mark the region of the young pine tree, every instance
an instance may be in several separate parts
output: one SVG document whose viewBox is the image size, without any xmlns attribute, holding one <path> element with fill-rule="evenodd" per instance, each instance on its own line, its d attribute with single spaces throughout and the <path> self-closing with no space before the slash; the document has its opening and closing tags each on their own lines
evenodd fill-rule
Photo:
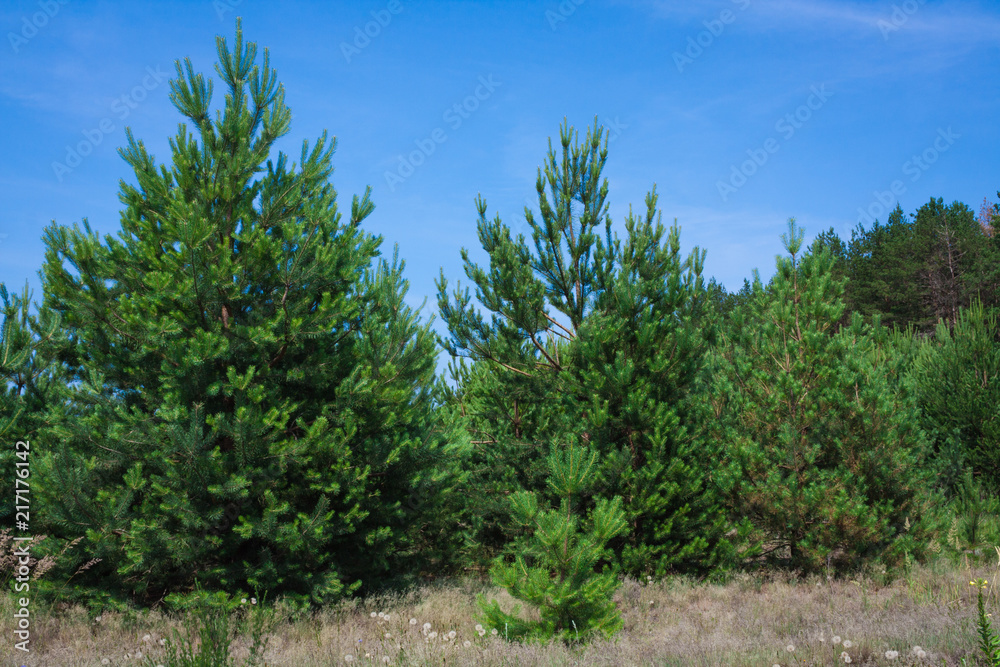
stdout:
<svg viewBox="0 0 1000 667">
<path fill-rule="evenodd" d="M 923 426 L 933 441 L 940 482 L 947 485 L 947 491 L 954 491 L 966 469 L 974 474 L 986 488 L 995 493 L 1000 491 L 1000 387 L 1000 329 L 997 313 L 989 313 L 978 299 L 968 308 L 960 309 L 956 325 L 950 329 L 945 322 L 939 323 L 935 337 L 921 346 L 908 373 L 908 383 L 920 407 Z"/>
<path fill-rule="evenodd" d="M 363 233 L 359 225 L 373 209 L 368 192 L 353 201 L 349 220 L 342 219 L 331 182 L 333 143 L 324 135 L 311 147 L 305 143 L 297 166 L 282 153 L 270 160 L 276 140 L 288 133 L 291 115 L 265 49 L 259 65 L 255 43 L 245 42 L 238 22 L 233 45 L 218 37 L 218 73 L 227 90 L 223 109 L 211 113 L 213 85 L 186 60 L 171 84 L 171 100 L 188 121 L 171 141 L 171 162 L 161 167 L 133 135 L 121 155 L 134 170 L 136 184 L 121 183 L 122 231 L 101 241 L 85 221 L 83 230 L 55 225 L 47 229 L 44 280 L 47 303 L 61 315 L 68 330 L 77 386 L 71 403 L 58 409 L 38 471 L 46 473 L 45 513 L 65 539 L 87 536 L 80 548 L 104 560 L 81 581 L 145 603 L 192 589 L 259 590 L 317 604 L 419 569 L 425 529 L 458 476 L 457 453 L 431 411 L 436 340 L 403 302 L 406 286 L 400 262 L 379 260 L 380 238 Z"/>
<path fill-rule="evenodd" d="M 508 498 L 513 520 L 529 532 L 511 545 L 512 563 L 500 558 L 491 571 L 494 583 L 507 589 L 514 598 L 528 602 L 537 609 L 540 621 L 521 618 L 519 607 L 507 614 L 494 599 L 488 603 L 481 594 L 478 602 L 488 624 L 509 639 L 549 640 L 555 638 L 567 642 L 585 641 L 594 635 L 609 636 L 621 629 L 623 622 L 612 597 L 621 583 L 607 564 L 600 574 L 594 569 L 608 557 L 607 542 L 627 530 L 620 498 L 598 500 L 585 525 L 579 514 L 580 500 L 596 471 L 597 455 L 583 447 L 569 445 L 564 450 L 553 450 L 549 457 L 548 490 L 560 500 L 558 508 L 542 509 L 537 494 L 521 491 Z"/>
<path fill-rule="evenodd" d="M 721 427 L 717 436 L 728 445 L 719 482 L 736 517 L 748 517 L 758 532 L 765 553 L 796 570 L 852 569 L 879 557 L 889 565 L 902 561 L 907 553 L 919 555 L 923 536 L 924 490 L 928 481 L 917 465 L 923 446 L 922 433 L 917 429 L 915 408 L 893 394 L 884 370 L 892 365 L 885 329 L 866 326 L 858 314 L 847 328 L 836 330 L 843 311 L 843 281 L 832 279 L 833 258 L 827 249 L 801 256 L 803 234 L 790 220 L 788 234 L 782 237 L 789 256 L 777 258 L 777 272 L 767 292 L 756 279 L 754 301 L 735 321 L 720 347 L 715 406 Z"/>
</svg>

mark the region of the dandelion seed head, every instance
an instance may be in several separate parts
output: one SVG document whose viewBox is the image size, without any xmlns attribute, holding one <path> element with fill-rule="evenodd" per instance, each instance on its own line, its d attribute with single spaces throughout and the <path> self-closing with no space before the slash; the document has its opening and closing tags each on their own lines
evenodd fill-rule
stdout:
<svg viewBox="0 0 1000 667">
<path fill-rule="evenodd" d="M 886 650 L 885 655 L 886 659 L 892 661 L 897 659 L 899 655 L 899 652 L 894 650 Z"/>
<path fill-rule="evenodd" d="M 370 613 L 370 617 L 373 618 L 375 618 L 379 615 L 374 611 Z"/>
<path fill-rule="evenodd" d="M 412 619 L 409 619 L 409 624 L 412 625 L 416 625 L 418 621 L 414 618 L 410 618 Z"/>
<path fill-rule="evenodd" d="M 464 647 L 467 648 L 471 647 L 471 641 L 466 640 L 463 644 Z"/>
<path fill-rule="evenodd" d="M 785 650 L 790 653 L 795 651 L 795 647 L 794 644 L 790 644 L 786 646 Z"/>
<path fill-rule="evenodd" d="M 344 657 L 345 662 L 349 662 L 347 663 L 353 662 L 354 658 L 354 656 L 350 654 L 346 654 Z"/>
<path fill-rule="evenodd" d="M 836 635 L 834 635 L 831 640 L 831 642 L 835 645 L 839 644 L 841 641 L 841 637 Z"/>
<path fill-rule="evenodd" d="M 851 648 L 853 645 L 851 641 L 849 640 L 844 640 L 843 643 L 844 648 Z"/>
</svg>

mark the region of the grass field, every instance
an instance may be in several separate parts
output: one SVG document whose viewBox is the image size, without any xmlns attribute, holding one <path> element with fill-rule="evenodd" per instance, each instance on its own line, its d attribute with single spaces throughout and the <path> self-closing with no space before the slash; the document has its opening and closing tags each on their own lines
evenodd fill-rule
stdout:
<svg viewBox="0 0 1000 667">
<path fill-rule="evenodd" d="M 642 583 L 627 580 L 616 596 L 626 627 L 613 640 L 596 642 L 580 648 L 509 644 L 499 635 L 478 632 L 475 597 L 478 592 L 512 603 L 504 592 L 471 580 L 442 582 L 398 595 L 348 602 L 304 618 L 275 606 L 272 630 L 267 634 L 266 665 L 305 667 L 333 665 L 661 665 L 748 666 L 845 664 L 844 652 L 854 665 L 943 665 L 978 664 L 976 628 L 976 589 L 968 584 L 974 578 L 988 579 L 987 608 L 1000 618 L 996 582 L 1000 564 L 983 560 L 979 565 L 940 559 L 927 566 L 915 566 L 907 575 L 885 584 L 870 576 L 851 580 L 797 579 L 782 575 L 759 577 L 742 574 L 721 585 L 676 578 Z M 32 624 L 32 650 L 29 655 L 13 649 L 14 602 L 4 597 L 0 611 L 3 637 L 0 662 L 3 666 L 56 667 L 111 665 L 169 665 L 161 641 L 192 626 L 193 622 L 156 611 L 131 614 L 105 613 L 96 617 L 79 608 L 41 614 Z M 249 652 L 249 638 L 241 634 L 232 642 L 233 665 L 241 665 Z M 260 613 L 248 600 L 243 610 Z M 885 652 L 898 651 L 898 657 L 890 661 Z"/>
</svg>

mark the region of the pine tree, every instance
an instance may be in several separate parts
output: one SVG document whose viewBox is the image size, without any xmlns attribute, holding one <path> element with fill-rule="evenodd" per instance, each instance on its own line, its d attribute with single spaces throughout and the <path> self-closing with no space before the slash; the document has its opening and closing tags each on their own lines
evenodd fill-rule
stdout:
<svg viewBox="0 0 1000 667">
<path fill-rule="evenodd" d="M 14 488 L 16 441 L 28 442 L 28 457 L 32 459 L 31 446 L 33 440 L 38 444 L 35 436 L 43 425 L 46 405 L 57 399 L 63 383 L 47 351 L 60 337 L 59 320 L 52 312 L 44 309 L 36 316 L 29 314 L 31 294 L 27 284 L 21 295 L 10 294 L 4 284 L 0 283 L 0 299 L 2 306 L 0 328 L 0 419 L 0 441 L 3 445 L 0 455 L 4 478 L 11 481 L 10 488 Z M 0 511 L 0 518 L 13 515 L 13 507 L 8 503 Z"/>
<path fill-rule="evenodd" d="M 75 389 L 72 401 L 57 409 L 40 470 L 46 472 L 46 514 L 64 538 L 87 536 L 81 548 L 104 560 L 81 581 L 145 603 L 194 588 L 266 591 L 317 604 L 419 569 L 426 526 L 460 476 L 461 443 L 451 440 L 432 412 L 435 338 L 404 303 L 403 263 L 379 259 L 381 238 L 364 233 L 359 225 L 374 210 L 369 191 L 353 201 L 349 220 L 342 220 L 330 180 L 334 144 L 324 133 L 312 147 L 304 142 L 298 166 L 282 153 L 270 159 L 275 142 L 289 131 L 291 116 L 266 49 L 258 66 L 256 44 L 244 41 L 238 20 L 234 44 L 218 37 L 218 73 L 227 89 L 224 108 L 211 117 L 212 84 L 186 60 L 171 83 L 171 100 L 188 121 L 170 142 L 172 163 L 160 166 L 131 132 L 121 155 L 134 170 L 136 184 L 121 183 L 122 231 L 101 241 L 88 225 L 46 229 L 45 302 L 62 316 L 69 335 Z"/>
<path fill-rule="evenodd" d="M 918 210 L 914 217 L 913 225 L 920 254 L 924 260 L 918 274 L 920 280 L 926 285 L 927 303 L 931 314 L 928 329 L 942 320 L 954 327 L 960 308 L 968 306 L 979 290 L 981 278 L 975 270 L 978 258 L 988 241 L 971 208 L 957 201 L 946 207 L 941 199 L 932 199 Z"/>
<path fill-rule="evenodd" d="M 720 349 L 715 406 L 721 421 L 717 437 L 728 443 L 720 484 L 735 515 L 748 517 L 757 530 L 765 553 L 794 569 L 817 571 L 827 567 L 847 570 L 875 557 L 891 564 L 900 562 L 907 553 L 919 556 L 925 528 L 922 490 L 928 481 L 917 466 L 924 446 L 914 406 L 893 394 L 885 369 L 893 366 L 887 331 L 878 323 L 868 326 L 856 315 L 848 328 L 836 330 L 843 311 L 843 282 L 832 278 L 833 256 L 826 250 L 800 257 L 803 236 L 792 220 L 783 239 L 789 257 L 777 257 L 777 272 L 767 292 L 756 278 L 754 302 L 747 312 L 740 314 Z"/>
<path fill-rule="evenodd" d="M 538 610 L 540 621 L 522 618 L 519 607 L 509 613 L 502 610 L 495 599 L 488 603 L 481 594 L 478 601 L 489 627 L 496 629 L 509 639 L 549 640 L 555 638 L 568 642 L 586 641 L 593 635 L 609 636 L 621 629 L 623 622 L 612 597 L 621 583 L 606 564 L 602 573 L 594 572 L 599 563 L 606 562 L 608 541 L 627 530 L 620 498 L 600 499 L 590 514 L 587 525 L 582 525 L 579 514 L 580 499 L 596 471 L 597 455 L 583 447 L 569 445 L 561 450 L 553 450 L 548 459 L 549 471 L 548 490 L 560 500 L 558 508 L 543 509 L 535 493 L 521 491 L 508 498 L 513 521 L 529 530 L 528 535 L 512 544 L 513 563 L 499 559 L 491 571 L 494 583 L 507 589 L 514 598 L 528 602 Z"/>
<path fill-rule="evenodd" d="M 939 323 L 935 337 L 919 350 L 908 373 L 908 380 L 921 411 L 921 423 L 933 440 L 939 481 L 949 492 L 954 491 L 966 470 L 973 472 L 984 486 L 994 492 L 1000 492 L 1000 413 L 997 408 L 1000 403 L 1000 329 L 996 313 L 989 313 L 979 300 L 970 307 L 961 309 L 953 330 L 943 322 Z"/>
<path fill-rule="evenodd" d="M 451 354 L 471 358 L 473 370 L 463 394 L 476 447 L 470 480 L 477 492 L 469 514 L 490 519 L 478 529 L 476 539 L 496 547 L 511 536 L 499 498 L 520 490 L 539 492 L 544 489 L 547 455 L 559 439 L 582 438 L 598 456 L 596 497 L 623 497 L 629 531 L 613 541 L 621 565 L 632 575 L 676 569 L 708 570 L 721 562 L 727 550 L 720 507 L 707 491 L 705 459 L 713 449 L 696 429 L 701 417 L 693 397 L 712 333 L 709 299 L 701 274 L 704 256 L 697 248 L 687 259 L 681 256 L 678 228 L 668 234 L 659 220 L 655 190 L 647 196 L 645 216 L 627 216 L 625 243 L 612 235 L 607 206 L 608 184 L 601 176 L 607 157 L 607 142 L 596 123 L 583 142 L 566 123 L 560 131 L 561 156 L 550 146 L 544 170 L 538 169 L 539 220 L 529 208 L 525 210 L 534 252 L 521 234 L 514 238 L 498 216 L 488 221 L 485 200 L 477 198 L 479 239 L 491 262 L 488 270 L 473 263 L 463 248 L 466 275 L 476 284 L 476 298 L 493 317 L 487 323 L 460 286 L 450 299 L 443 274 L 438 284 L 440 309 L 451 336 L 444 344 Z"/>
</svg>

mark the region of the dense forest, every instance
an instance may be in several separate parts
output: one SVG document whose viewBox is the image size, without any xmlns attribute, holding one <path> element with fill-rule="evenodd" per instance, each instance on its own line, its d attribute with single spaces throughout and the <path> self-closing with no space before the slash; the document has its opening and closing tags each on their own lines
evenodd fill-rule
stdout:
<svg viewBox="0 0 1000 667">
<path fill-rule="evenodd" d="M 297 165 L 271 148 L 291 127 L 277 75 L 238 31 L 234 44 L 219 40 L 219 71 L 227 95 L 216 116 L 209 79 L 180 63 L 169 96 L 186 121 L 171 141 L 171 161 L 159 165 L 132 134 L 120 153 L 134 171 L 134 183 L 121 182 L 121 233 L 101 239 L 87 224 L 47 227 L 42 299 L 31 313 L 31 295 L 2 289 L 3 319 L 0 343 L 2 471 L 13 489 L 17 440 L 30 441 L 33 533 L 48 535 L 34 550 L 51 567 L 39 590 L 98 607 L 171 603 L 196 590 L 254 592 L 313 606 L 426 578 L 487 571 L 524 600 L 557 600 L 542 630 L 524 625 L 518 632 L 564 633 L 571 619 L 593 619 L 577 631 L 612 632 L 616 621 L 606 599 L 618 579 L 684 573 L 712 578 L 741 568 L 841 574 L 878 566 L 895 572 L 944 548 L 981 548 L 1000 483 L 1000 206 L 931 200 L 909 215 L 901 209 L 842 240 L 831 228 L 806 246 L 802 229 L 790 219 L 772 279 L 753 276 L 736 293 L 703 276 L 705 250 L 681 253 L 680 229 L 662 225 L 655 188 L 617 235 L 608 212 L 607 136 L 599 124 L 581 133 L 564 124 L 537 174 L 537 212 L 524 211 L 531 238 L 517 234 L 477 199 L 478 236 L 489 263 L 481 267 L 463 250 L 466 286 L 441 272 L 437 305 L 448 335 L 440 338 L 405 302 L 404 261 L 382 257 L 383 239 L 366 232 L 363 222 L 375 207 L 369 189 L 343 212 L 331 182 L 333 142 L 325 135 L 303 149 Z M 484 602 L 491 623 L 515 625 L 515 616 Z M 447 377 L 435 375 L 441 353 L 453 356 Z"/>
</svg>

